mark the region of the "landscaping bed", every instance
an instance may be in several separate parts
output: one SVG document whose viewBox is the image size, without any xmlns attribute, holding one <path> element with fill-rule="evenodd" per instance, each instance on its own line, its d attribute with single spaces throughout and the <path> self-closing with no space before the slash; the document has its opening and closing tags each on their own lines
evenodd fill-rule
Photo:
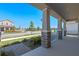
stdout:
<svg viewBox="0 0 79 59">
<path fill-rule="evenodd" d="M 1 50 L 1 56 L 12 56 L 10 55 L 14 56 L 15 55 L 14 52 L 8 51 L 5 50 L 5 47 L 7 47 L 18 44 L 22 43 L 31 49 L 31 50 L 36 48 L 40 46 L 41 44 L 41 37 L 39 36 L 35 36 L 33 37 L 25 38 L 17 39 L 13 40 L 5 41 L 0 42 L 0 48 L 3 48 L 3 50 Z"/>
<path fill-rule="evenodd" d="M 32 49 L 33 49 L 41 45 L 41 37 L 39 36 L 35 37 L 31 37 L 28 41 L 28 39 L 24 39 L 23 42 L 23 43 Z"/>
<path fill-rule="evenodd" d="M 23 42 L 28 40 L 28 39 L 32 40 L 36 42 L 39 40 L 41 40 L 40 36 L 35 36 L 33 37 L 23 38 L 11 40 L 5 41 L 1 41 L 0 44 L 0 48 L 1 48 L 15 44 Z"/>
</svg>

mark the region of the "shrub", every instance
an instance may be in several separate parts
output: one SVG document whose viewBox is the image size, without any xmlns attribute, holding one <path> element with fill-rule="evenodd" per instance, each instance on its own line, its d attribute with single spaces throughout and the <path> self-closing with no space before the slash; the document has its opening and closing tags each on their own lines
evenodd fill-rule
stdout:
<svg viewBox="0 0 79 59">
<path fill-rule="evenodd" d="M 35 37 L 31 37 L 30 39 L 24 39 L 23 42 L 24 44 L 32 49 L 33 49 L 41 45 L 41 37 L 39 36 Z"/>
<path fill-rule="evenodd" d="M 34 41 L 34 45 L 41 45 L 41 37 L 39 36 L 37 37 L 32 37 L 31 39 Z"/>
<path fill-rule="evenodd" d="M 24 40 L 21 42 L 27 42 L 28 41 L 25 37 Z"/>
<path fill-rule="evenodd" d="M 8 33 L 15 32 L 15 30 L 7 30 L 4 32 Z"/>
</svg>

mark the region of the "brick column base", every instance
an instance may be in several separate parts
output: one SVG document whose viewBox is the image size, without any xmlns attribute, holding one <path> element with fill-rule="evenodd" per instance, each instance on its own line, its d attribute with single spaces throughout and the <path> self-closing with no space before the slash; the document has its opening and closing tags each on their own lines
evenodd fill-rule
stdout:
<svg viewBox="0 0 79 59">
<path fill-rule="evenodd" d="M 64 36 L 66 36 L 66 31 L 64 31 Z"/>
<path fill-rule="evenodd" d="M 62 31 L 58 31 L 58 39 L 61 40 L 62 40 Z"/>
<path fill-rule="evenodd" d="M 42 34 L 41 45 L 46 48 L 50 48 L 51 46 L 51 32 L 42 32 Z"/>
</svg>

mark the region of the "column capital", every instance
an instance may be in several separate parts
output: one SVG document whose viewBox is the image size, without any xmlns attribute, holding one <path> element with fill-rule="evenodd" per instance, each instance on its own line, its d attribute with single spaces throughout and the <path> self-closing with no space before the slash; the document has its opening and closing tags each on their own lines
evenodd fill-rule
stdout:
<svg viewBox="0 0 79 59">
<path fill-rule="evenodd" d="M 50 9 L 47 5 L 43 10 L 44 11 L 45 10 L 49 10 Z"/>
</svg>

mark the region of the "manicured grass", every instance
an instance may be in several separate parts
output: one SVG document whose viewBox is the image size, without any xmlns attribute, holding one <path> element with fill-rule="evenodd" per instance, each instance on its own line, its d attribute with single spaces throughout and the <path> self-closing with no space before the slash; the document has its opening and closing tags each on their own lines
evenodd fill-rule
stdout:
<svg viewBox="0 0 79 59">
<path fill-rule="evenodd" d="M 4 47 L 8 46 L 19 43 L 23 42 L 25 39 L 33 39 L 31 38 L 40 37 L 38 36 L 29 36 L 24 39 L 25 38 L 23 38 L 11 40 L 6 41 L 2 41 L 0 42 L 0 46 L 1 48 Z M 34 38 L 33 40 L 35 40 Z"/>
</svg>

